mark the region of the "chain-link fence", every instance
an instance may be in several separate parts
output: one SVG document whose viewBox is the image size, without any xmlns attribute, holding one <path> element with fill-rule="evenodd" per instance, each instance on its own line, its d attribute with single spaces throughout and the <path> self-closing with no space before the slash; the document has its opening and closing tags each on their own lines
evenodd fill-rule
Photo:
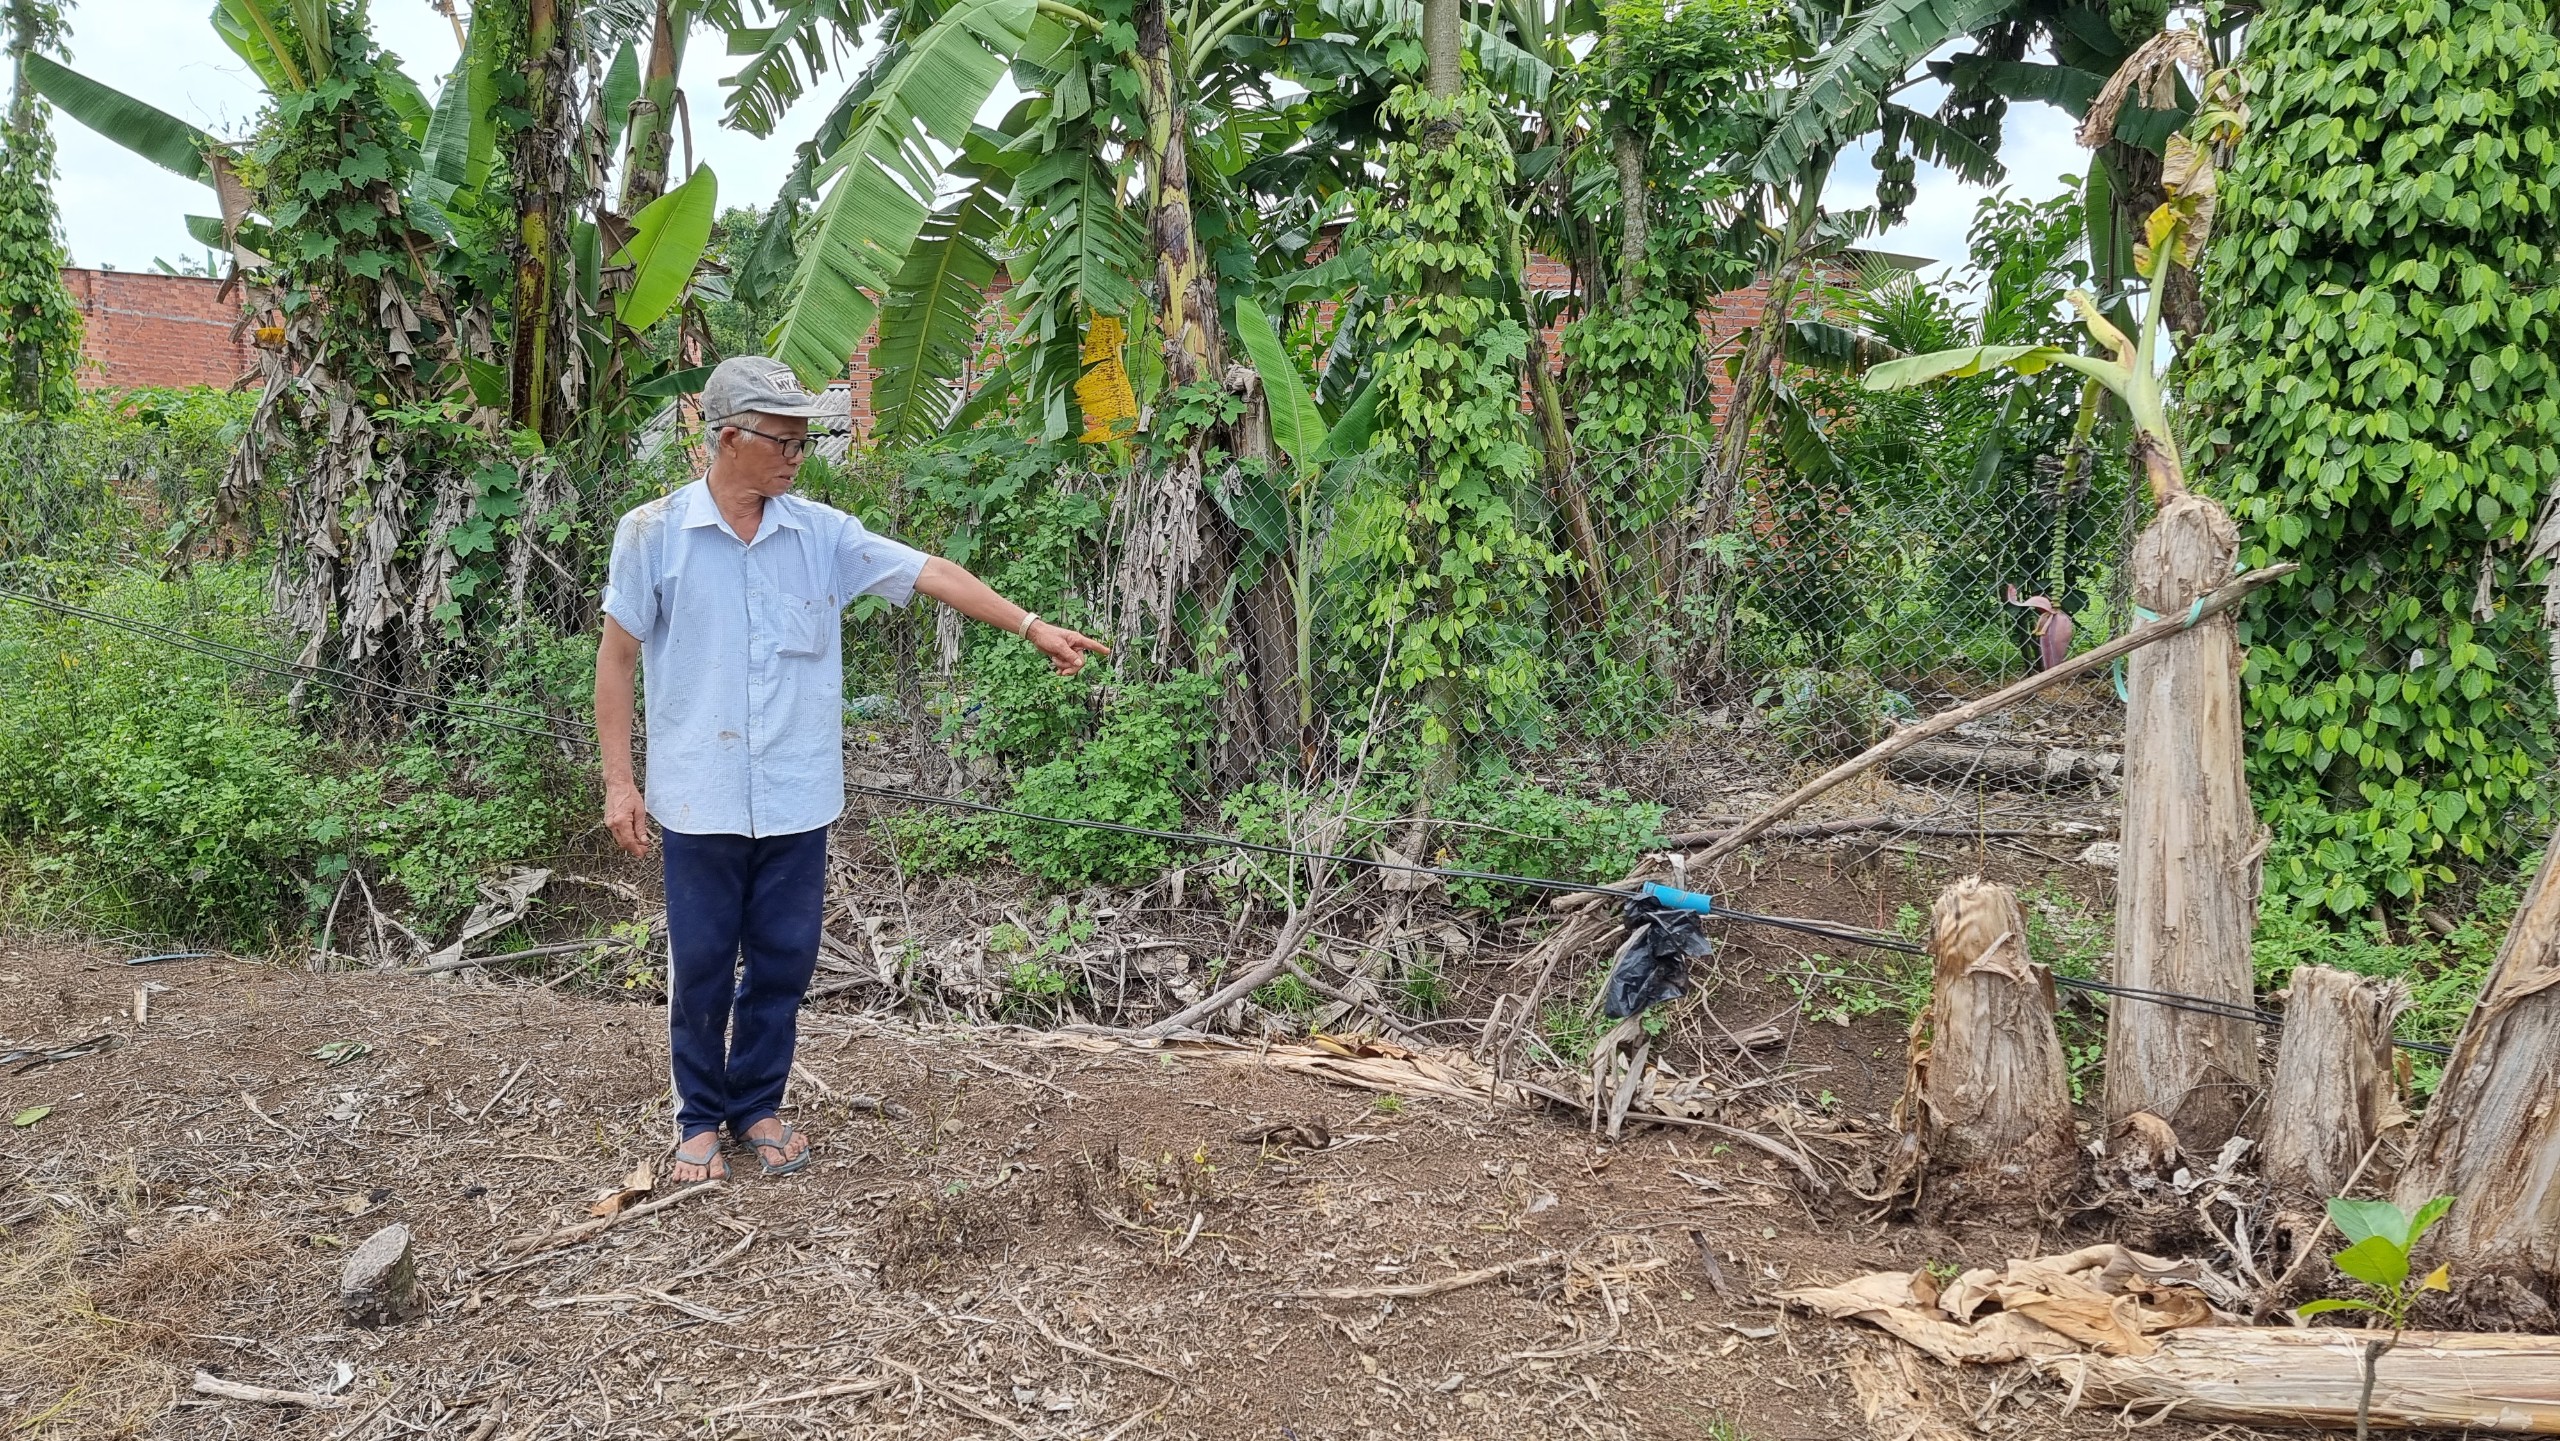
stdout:
<svg viewBox="0 0 2560 1441">
<path fill-rule="evenodd" d="M 1797 767 L 1855 751 L 1896 721 L 1935 712 L 2121 633 L 2132 618 L 2125 564 L 2150 504 L 2120 464 L 2028 455 L 2003 466 L 1939 464 L 1815 480 L 1773 458 L 1745 469 L 1713 534 L 1695 527 L 1715 456 L 1686 437 L 1615 455 L 1579 455 L 1571 489 L 1541 475 L 1507 497 L 1518 546 L 1466 586 L 1395 586 L 1438 559 L 1395 559 L 1413 532 L 1410 481 L 1385 464 L 1351 467 L 1312 490 L 1210 451 L 1142 454 L 974 431 L 916 451 L 822 450 L 803 467 L 801 492 L 979 572 L 1010 598 L 1112 642 L 1114 657 L 1068 680 L 1019 639 L 930 605 L 853 604 L 841 632 L 852 805 L 903 865 L 961 873 L 1003 859 L 1056 886 L 1136 881 L 1189 858 L 1155 839 L 926 808 L 878 792 L 973 800 L 1035 815 L 1349 849 L 1418 844 L 1467 869 L 1608 880 L 1662 835 L 1746 812 Z M 0 603 L 0 833 L 78 835 L 142 929 L 238 932 L 280 888 L 324 912 L 350 873 L 393 884 L 431 921 L 469 905 L 474 877 L 501 863 L 601 846 L 589 721 L 598 606 L 615 519 L 699 473 L 697 442 L 673 429 L 634 463 L 598 469 L 532 456 L 409 499 L 410 513 L 466 504 L 446 556 L 393 540 L 383 603 L 433 618 L 435 645 L 394 667 L 286 622 L 275 514 L 216 505 L 246 398 L 158 396 L 61 426 L 0 426 L 0 466 L 13 520 L 0 540 L 0 587 L 75 609 Z M 2104 673 L 2071 682 L 1978 740 L 2116 751 L 2122 712 Z M 2420 662 L 2374 632 L 2285 633 L 2251 609 L 2241 635 L 2260 649 L 2313 647 L 2308 675 L 2401 675 Z M 1158 612 L 1126 605 L 1135 535 L 1150 524 L 1177 541 Z M 396 477 L 379 475 L 333 546 L 396 518 Z M 1992 777 L 1971 759 L 1932 786 L 1980 790 Z M 66 907 L 99 883 L 38 879 Z M 2536 692 L 2535 748 L 2549 754 L 2549 708 Z"/>
</svg>

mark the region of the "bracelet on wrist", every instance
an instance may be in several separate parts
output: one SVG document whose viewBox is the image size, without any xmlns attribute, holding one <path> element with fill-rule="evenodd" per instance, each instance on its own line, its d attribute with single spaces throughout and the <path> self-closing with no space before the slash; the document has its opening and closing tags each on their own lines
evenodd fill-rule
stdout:
<svg viewBox="0 0 2560 1441">
<path fill-rule="evenodd" d="M 1018 630 L 1019 636 L 1027 641 L 1033 628 L 1042 622 L 1042 617 L 1036 613 L 1027 612 Z"/>
</svg>

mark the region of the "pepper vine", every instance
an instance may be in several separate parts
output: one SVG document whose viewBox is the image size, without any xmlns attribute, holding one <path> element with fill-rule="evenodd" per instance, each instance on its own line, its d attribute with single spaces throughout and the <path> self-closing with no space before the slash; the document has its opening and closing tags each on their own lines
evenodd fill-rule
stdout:
<svg viewBox="0 0 2560 1441">
<path fill-rule="evenodd" d="M 66 260 L 52 188 L 57 172 L 47 107 L 23 74 L 25 58 L 32 53 L 59 53 L 63 30 L 62 7 L 54 0 L 7 0 L 7 43 L 13 66 L 13 96 L 5 125 L 0 125 L 0 406 L 30 415 L 60 414 L 74 404 L 83 319 L 59 277 Z"/>
<path fill-rule="evenodd" d="M 2552 713 L 2525 537 L 2560 471 L 2560 13 L 2549 0 L 2278 0 L 2256 21 L 2246 60 L 2256 113 L 2224 182 L 2221 225 L 2204 275 L 2217 323 L 2196 348 L 2185 394 L 2205 443 L 2194 447 L 2205 487 L 2229 499 L 2248 565 L 2303 562 L 2245 621 L 2252 787 L 2277 836 L 2266 873 L 2269 893 L 2350 915 L 2386 896 L 2414 904 L 2469 865 L 2508 866 L 2546 830 Z"/>
<path fill-rule="evenodd" d="M 1472 82 L 1443 100 L 1412 84 L 1397 89 L 1384 108 L 1402 137 L 1385 148 L 1382 187 L 1360 198 L 1361 242 L 1370 248 L 1378 294 L 1399 297 L 1380 313 L 1375 444 L 1396 467 L 1411 466 L 1412 490 L 1393 533 L 1379 547 L 1382 574 L 1352 629 L 1368 645 L 1395 647 L 1391 681 L 1399 690 L 1428 692 L 1423 743 L 1444 756 L 1459 735 L 1514 719 L 1536 694 L 1539 662 L 1533 646 L 1503 644 L 1504 627 L 1533 619 L 1564 559 L 1522 526 L 1518 498 L 1534 491 L 1535 457 L 1518 398 L 1529 337 L 1504 289 L 1518 279 L 1505 273 L 1516 219 L 1505 199 L 1514 174 L 1512 148 L 1492 123 L 1488 91 Z"/>
</svg>

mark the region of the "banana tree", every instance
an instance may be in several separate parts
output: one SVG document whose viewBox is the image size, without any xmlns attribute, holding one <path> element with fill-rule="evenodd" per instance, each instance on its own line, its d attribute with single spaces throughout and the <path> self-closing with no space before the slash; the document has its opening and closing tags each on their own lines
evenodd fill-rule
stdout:
<svg viewBox="0 0 2560 1441">
<path fill-rule="evenodd" d="M 1365 388 L 1328 424 L 1309 384 L 1255 298 L 1240 295 L 1233 301 L 1237 333 L 1259 382 L 1275 446 L 1288 463 L 1285 476 L 1267 477 L 1234 504 L 1237 519 L 1257 547 L 1256 562 L 1282 568 L 1291 604 L 1294 643 L 1284 664 L 1293 674 L 1301 764 L 1312 767 L 1315 755 L 1315 708 L 1312 670 L 1316 575 L 1325 520 L 1339 491 L 1340 465 L 1367 449 L 1374 421 L 1374 392 Z"/>
<path fill-rule="evenodd" d="M 1974 345 L 1889 361 L 1869 369 L 1864 382 L 1869 390 L 1885 391 L 2004 368 L 2028 376 L 2057 365 L 2073 370 L 2115 398 L 2129 415 L 2135 452 L 2157 505 L 2186 493 L 2183 463 L 2169 418 L 2161 371 L 2160 336 L 2171 274 L 2194 269 L 2210 236 L 2217 194 L 2215 151 L 2234 145 L 2245 122 L 2235 76 L 2215 67 L 2201 37 L 2184 30 L 2157 36 L 2134 53 L 2108 86 L 2118 101 L 2141 88 L 2155 86 L 2182 61 L 2203 72 L 2203 98 L 2188 129 L 2170 137 L 2164 146 L 2163 201 L 2148 214 L 2133 260 L 2148 289 L 2134 338 L 2128 338 L 2088 291 L 2074 288 L 2067 297 L 2090 335 L 2110 352 L 2105 356 L 2085 355 L 2048 344 Z M 2095 101 L 2084 139 L 2113 133 L 2105 92 Z"/>
<path fill-rule="evenodd" d="M 594 218 L 556 216 L 546 207 L 537 223 L 521 220 L 506 192 L 524 188 L 516 169 L 549 167 L 527 159 L 504 166 L 492 113 L 502 101 L 496 73 L 504 43 L 492 10 L 471 24 L 460 56 L 431 106 L 387 57 L 376 66 L 382 92 L 411 149 L 376 161 L 351 155 L 350 162 L 399 174 L 397 211 L 420 227 L 415 249 L 454 270 L 420 267 L 415 277 L 448 322 L 443 370 L 429 391 L 461 393 L 505 411 L 516 426 L 548 435 L 560 434 L 559 373 L 564 346 L 584 343 L 590 374 L 613 364 L 609 337 L 582 342 L 558 277 L 581 249 L 594 255 L 598 222 L 619 239 L 629 239 L 633 223 L 600 210 Z M 255 195 L 238 179 L 244 150 L 82 73 L 37 55 L 29 81 L 66 114 L 142 157 L 214 191 L 220 216 L 188 216 L 190 232 L 254 269 L 272 257 L 307 252 L 317 208 L 293 195 Z M 349 23 L 325 6 L 294 6 L 287 0 L 222 0 L 213 28 L 258 77 L 274 104 L 296 101 L 321 82 L 332 29 Z M 707 208 L 715 182 L 705 167 L 693 176 L 686 209 L 702 218 L 663 232 L 653 218 L 647 245 L 621 245 L 607 265 L 620 293 L 585 296 L 588 306 L 610 303 L 631 331 L 645 330 L 667 305 L 633 306 L 631 296 L 673 297 L 694 274 L 708 239 Z M 491 319 L 502 343 L 490 357 L 475 356 L 459 341 L 460 313 L 476 304 L 496 307 Z M 608 79 L 605 113 L 597 118 L 608 150 L 622 130 L 611 100 L 631 100 L 627 84 Z M 513 283 L 489 269 L 490 257 L 512 239 L 524 252 Z M 541 230 L 539 247 L 525 229 Z"/>
<path fill-rule="evenodd" d="M 706 169 L 626 221 L 606 207 L 582 156 L 611 153 L 637 85 L 637 65 L 616 61 L 603 114 L 587 108 L 575 79 L 590 45 L 613 37 L 570 21 L 557 0 L 477 7 L 455 66 L 432 105 L 370 38 L 363 7 L 340 0 L 220 0 L 213 28 L 265 86 L 269 102 L 250 141 L 225 143 L 95 79 L 55 64 L 35 78 L 64 112 L 170 170 L 213 188 L 221 216 L 190 219 L 200 238 L 231 248 L 262 327 L 265 387 L 220 499 L 231 512 L 262 502 L 269 457 L 294 455 L 277 552 L 279 609 L 305 642 L 304 656 L 407 685 L 452 661 L 481 617 L 502 625 L 539 603 L 556 623 L 584 624 L 576 591 L 530 596 L 531 574 L 576 560 L 558 522 L 536 523 L 573 494 L 561 467 L 611 464 L 672 375 L 638 340 L 685 292 L 704 249 L 717 184 Z M 510 102 L 528 118 L 510 128 L 492 115 Z"/>
</svg>

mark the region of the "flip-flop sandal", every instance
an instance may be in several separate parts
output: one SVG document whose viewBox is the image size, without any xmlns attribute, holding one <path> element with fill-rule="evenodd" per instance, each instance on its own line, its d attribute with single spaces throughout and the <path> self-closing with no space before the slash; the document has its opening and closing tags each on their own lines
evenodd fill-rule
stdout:
<svg viewBox="0 0 2560 1441">
<path fill-rule="evenodd" d="M 789 1146 L 796 1129 L 790 1123 L 784 1123 L 778 1135 L 770 1139 L 747 1138 L 752 1148 L 756 1151 L 762 1175 L 767 1178 L 779 1178 L 805 1169 L 814 1159 L 814 1147 L 805 1148 L 796 1156 L 789 1155 Z M 786 1156 L 778 1163 L 764 1160 L 767 1151 Z"/>
<path fill-rule="evenodd" d="M 675 1163 L 703 1167 L 707 1180 L 728 1180 L 728 1165 L 722 1153 L 718 1131 L 704 1131 L 680 1142 L 671 1150 L 671 1160 Z M 686 1155 L 686 1145 L 709 1138 L 710 1144 L 707 1155 L 700 1157 Z"/>
</svg>

